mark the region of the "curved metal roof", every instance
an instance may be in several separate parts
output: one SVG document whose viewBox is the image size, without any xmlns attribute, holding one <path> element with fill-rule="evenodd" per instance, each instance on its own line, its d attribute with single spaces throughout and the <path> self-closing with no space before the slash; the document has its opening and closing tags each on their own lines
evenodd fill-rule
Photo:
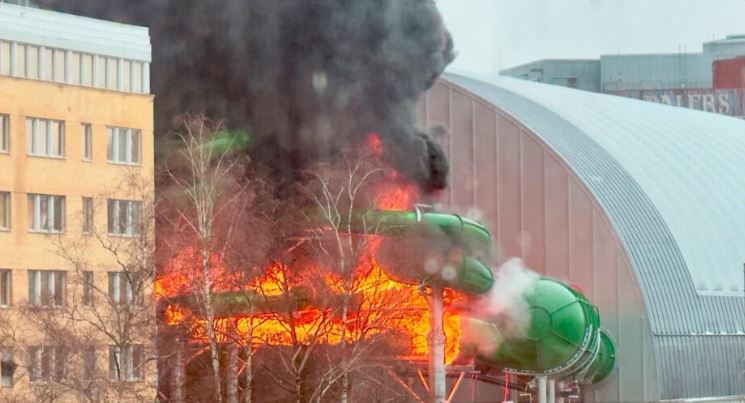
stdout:
<svg viewBox="0 0 745 403">
<path fill-rule="evenodd" d="M 743 319 L 743 266 L 745 262 L 745 121 L 719 115 L 504 77 L 477 79 L 446 73 L 445 79 L 475 94 L 518 120 L 556 152 L 585 184 L 606 213 L 629 257 L 643 294 L 655 345 L 664 397 L 716 396 L 724 391 L 744 393 L 741 358 L 745 355 Z M 720 388 L 706 385 L 681 385 L 675 374 L 682 368 L 697 368 L 705 379 L 709 375 L 695 357 L 714 352 L 725 358 L 717 372 L 725 374 Z M 723 339 L 736 338 L 734 351 Z M 708 340 L 714 336 L 722 342 Z M 705 343 L 707 352 L 700 350 Z"/>
</svg>

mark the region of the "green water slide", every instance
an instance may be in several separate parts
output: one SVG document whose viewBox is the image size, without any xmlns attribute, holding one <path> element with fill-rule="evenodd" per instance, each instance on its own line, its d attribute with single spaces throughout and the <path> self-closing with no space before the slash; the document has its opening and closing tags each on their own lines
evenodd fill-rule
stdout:
<svg viewBox="0 0 745 403">
<path fill-rule="evenodd" d="M 484 320 L 469 318 L 464 319 L 464 336 L 461 347 L 462 354 L 473 356 L 476 362 L 482 365 L 502 368 L 511 373 L 575 380 L 593 384 L 601 382 L 612 373 L 615 362 L 615 348 L 609 336 L 601 330 L 598 310 L 581 293 L 554 279 L 540 278 L 526 288 L 522 295 L 527 307 L 524 317 L 524 329 L 516 328 L 514 318 L 510 320 L 500 317 Z M 383 269 L 393 277 L 417 283 L 434 284 L 452 289 L 458 292 L 477 296 L 488 292 L 493 286 L 494 278 L 485 261 L 492 246 L 491 235 L 485 227 L 477 222 L 457 215 L 431 212 L 370 210 L 355 214 L 340 228 L 353 233 L 380 236 L 381 243 L 376 256 Z M 250 314 L 265 310 L 301 309 L 314 304 L 314 298 L 308 290 L 301 287 L 291 292 L 290 298 L 260 296 L 249 291 L 214 293 L 213 297 L 217 317 L 239 314 Z M 184 296 L 174 302 L 198 306 L 194 296 Z"/>
<path fill-rule="evenodd" d="M 496 318 L 493 322 L 469 318 L 464 323 L 471 336 L 464 340 L 463 351 L 473 353 L 477 363 L 502 368 L 511 373 L 538 376 L 547 376 L 559 379 L 571 378 L 586 383 L 599 383 L 611 374 L 615 361 L 615 348 L 609 336 L 601 329 L 597 309 L 581 294 L 555 279 L 539 278 L 523 294 L 527 307 L 526 329 L 515 329 L 513 321 Z"/>
<path fill-rule="evenodd" d="M 223 130 L 214 134 L 210 139 L 203 144 L 213 155 L 230 155 L 247 149 L 251 141 L 249 134 L 245 131 L 240 130 L 234 131 Z"/>
<path fill-rule="evenodd" d="M 411 211 L 392 211 L 370 210 L 354 217 L 350 226 L 352 232 L 383 235 L 383 243 L 376 256 L 383 269 L 393 276 L 406 281 L 434 284 L 467 294 L 474 295 L 486 293 L 492 286 L 494 281 L 492 272 L 484 262 L 492 245 L 491 235 L 487 229 L 478 222 L 453 214 Z"/>
<path fill-rule="evenodd" d="M 290 289 L 288 293 L 280 295 L 267 295 L 251 290 L 229 291 L 215 292 L 211 294 L 211 301 L 212 313 L 216 319 L 234 316 L 279 312 L 297 311 L 312 305 L 314 297 L 310 289 L 306 287 L 297 286 Z M 204 301 L 195 294 L 166 298 L 163 303 L 185 306 L 198 311 L 205 306 Z"/>
</svg>

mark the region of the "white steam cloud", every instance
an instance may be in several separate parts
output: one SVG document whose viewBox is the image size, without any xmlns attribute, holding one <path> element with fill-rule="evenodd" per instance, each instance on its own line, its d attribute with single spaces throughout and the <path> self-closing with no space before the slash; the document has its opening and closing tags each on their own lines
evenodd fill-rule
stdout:
<svg viewBox="0 0 745 403">
<path fill-rule="evenodd" d="M 463 334 L 461 342 L 464 347 L 464 352 L 474 352 L 485 355 L 492 354 L 505 339 L 523 336 L 527 334 L 530 323 L 530 306 L 523 296 L 541 276 L 525 267 L 521 258 L 511 258 L 499 267 L 495 273 L 495 281 L 488 294 L 474 303 L 469 317 L 464 319 L 462 324 Z"/>
</svg>

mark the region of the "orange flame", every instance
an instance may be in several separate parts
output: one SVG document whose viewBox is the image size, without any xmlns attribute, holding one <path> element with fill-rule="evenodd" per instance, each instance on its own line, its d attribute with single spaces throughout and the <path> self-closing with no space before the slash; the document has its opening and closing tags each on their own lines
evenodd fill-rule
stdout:
<svg viewBox="0 0 745 403">
<path fill-rule="evenodd" d="M 351 280 L 347 280 L 329 271 L 319 279 L 326 289 L 339 295 L 350 292 L 354 303 L 344 322 L 338 308 L 328 304 L 317 303 L 284 312 L 257 309 L 257 312 L 243 312 L 239 315 L 216 319 L 212 325 L 223 341 L 236 340 L 246 345 L 295 345 L 315 343 L 339 344 L 343 340 L 349 343 L 380 337 L 393 336 L 407 340 L 407 358 L 425 359 L 429 351 L 428 340 L 430 313 L 427 297 L 417 285 L 399 282 L 388 276 L 372 257 L 380 244 L 380 237 L 370 236 L 366 253 L 354 270 Z M 265 297 L 284 298 L 291 294 L 288 283 L 301 287 L 303 279 L 285 278 L 292 269 L 276 262 L 268 265 L 262 274 L 243 286 L 236 288 L 240 282 L 227 271 L 217 256 L 210 256 L 209 276 L 215 285 L 214 291 L 221 291 L 247 289 Z M 202 278 L 198 274 L 199 251 L 187 247 L 173 259 L 166 269 L 166 273 L 155 281 L 155 295 L 159 298 L 192 294 L 190 287 Z M 375 207 L 388 210 L 411 210 L 417 197 L 417 188 L 402 181 L 394 171 L 388 181 L 379 184 L 376 190 Z M 192 342 L 201 343 L 206 341 L 206 321 L 194 314 L 187 308 L 170 304 L 163 311 L 166 324 L 184 326 L 189 332 Z M 443 328 L 446 338 L 446 362 L 451 362 L 457 355 L 460 336 L 460 316 L 454 306 L 457 295 L 446 289 Z M 366 145 L 375 153 L 383 152 L 378 134 L 369 133 Z"/>
</svg>

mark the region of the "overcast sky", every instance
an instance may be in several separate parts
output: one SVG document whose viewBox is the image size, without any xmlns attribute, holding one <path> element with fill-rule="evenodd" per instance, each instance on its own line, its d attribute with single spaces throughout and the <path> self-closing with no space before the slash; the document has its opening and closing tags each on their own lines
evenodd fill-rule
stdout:
<svg viewBox="0 0 745 403">
<path fill-rule="evenodd" d="M 535 60 L 547 58 L 596 58 L 602 54 L 631 53 L 674 53 L 684 49 L 690 52 L 700 52 L 702 42 L 730 34 L 745 34 L 745 0 L 436 0 L 448 27 L 453 35 L 458 56 L 451 69 L 484 74 L 496 74 L 499 70 Z"/>
</svg>

